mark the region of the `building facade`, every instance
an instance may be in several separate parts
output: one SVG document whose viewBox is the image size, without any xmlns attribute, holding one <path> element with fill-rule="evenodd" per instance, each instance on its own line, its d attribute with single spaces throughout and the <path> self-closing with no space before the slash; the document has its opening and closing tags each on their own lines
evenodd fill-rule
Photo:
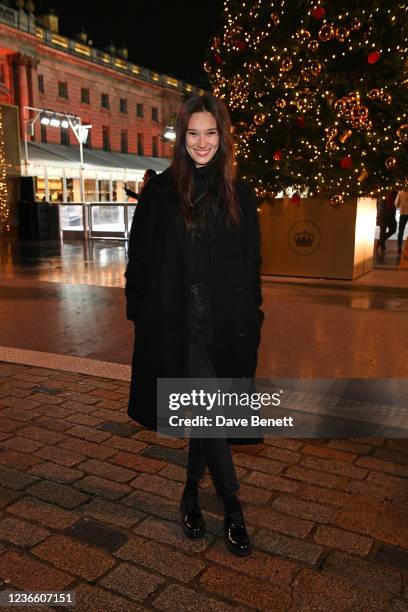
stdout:
<svg viewBox="0 0 408 612">
<path fill-rule="evenodd" d="M 35 192 L 37 201 L 79 201 L 78 180 L 84 180 L 85 201 L 123 201 L 124 194 L 120 187 L 125 180 L 136 190 L 146 167 L 163 170 L 171 154 L 171 145 L 163 139 L 164 130 L 174 117 L 184 97 L 201 90 L 171 77 L 146 69 L 127 60 L 127 49 L 102 51 L 94 48 L 83 32 L 78 40 L 65 37 L 59 32 L 57 14 L 35 16 L 33 3 L 18 0 L 13 8 L 10 3 L 0 3 L 0 104 L 17 106 L 21 145 L 21 174 L 35 177 Z M 84 149 L 84 162 L 81 169 L 75 159 L 78 142 L 73 131 L 60 126 L 54 127 L 33 120 L 37 115 L 27 107 L 37 108 L 80 117 L 82 124 L 92 125 Z"/>
</svg>

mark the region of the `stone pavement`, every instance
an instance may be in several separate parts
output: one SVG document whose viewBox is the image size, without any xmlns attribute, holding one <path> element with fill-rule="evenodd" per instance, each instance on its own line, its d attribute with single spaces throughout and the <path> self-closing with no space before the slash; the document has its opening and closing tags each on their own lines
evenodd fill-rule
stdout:
<svg viewBox="0 0 408 612">
<path fill-rule="evenodd" d="M 234 457 L 241 483 L 241 497 L 255 546 L 252 558 L 239 559 L 226 552 L 222 538 L 222 508 L 207 477 L 200 493 L 209 536 L 201 541 L 186 540 L 178 524 L 178 503 L 183 487 L 186 441 L 158 437 L 129 421 L 126 414 L 128 382 L 23 365 L 0 363 L 0 590 L 76 591 L 76 610 L 97 612 L 145 610 L 206 611 L 258 610 L 277 611 L 408 611 L 408 440 L 359 439 L 345 440 L 270 439 L 255 447 L 234 447 Z"/>
</svg>

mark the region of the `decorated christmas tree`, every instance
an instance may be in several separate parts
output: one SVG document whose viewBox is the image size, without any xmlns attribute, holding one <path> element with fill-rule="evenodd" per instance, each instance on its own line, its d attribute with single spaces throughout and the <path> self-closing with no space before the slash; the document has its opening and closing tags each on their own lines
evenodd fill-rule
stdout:
<svg viewBox="0 0 408 612">
<path fill-rule="evenodd" d="M 305 195 L 329 197 L 334 205 L 349 196 L 368 195 L 377 196 L 389 189 L 402 187 L 408 174 L 408 2 L 376 0 L 303 0 L 255 1 L 225 0 L 222 18 L 205 65 L 215 94 L 225 101 L 233 114 L 238 159 L 241 173 L 251 181 L 260 196 L 298 191 Z"/>
</svg>

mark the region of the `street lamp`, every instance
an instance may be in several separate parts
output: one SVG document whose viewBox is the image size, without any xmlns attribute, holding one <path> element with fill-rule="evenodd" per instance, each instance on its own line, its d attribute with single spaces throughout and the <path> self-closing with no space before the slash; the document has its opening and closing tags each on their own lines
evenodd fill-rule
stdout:
<svg viewBox="0 0 408 612">
<path fill-rule="evenodd" d="M 39 120 L 41 124 L 52 127 L 60 127 L 64 129 L 71 128 L 79 144 L 80 162 L 80 194 L 81 202 L 85 202 L 84 195 L 85 195 L 83 173 L 84 166 L 83 155 L 83 146 L 86 142 L 92 125 L 83 125 L 79 116 L 62 113 L 46 109 L 41 109 L 29 106 L 24 106 L 24 116 L 27 111 L 35 113 L 32 118 L 25 119 L 27 123 L 27 127 L 24 131 L 24 145 L 26 173 L 28 176 L 28 133 L 34 136 L 34 129 L 35 123 Z"/>
</svg>

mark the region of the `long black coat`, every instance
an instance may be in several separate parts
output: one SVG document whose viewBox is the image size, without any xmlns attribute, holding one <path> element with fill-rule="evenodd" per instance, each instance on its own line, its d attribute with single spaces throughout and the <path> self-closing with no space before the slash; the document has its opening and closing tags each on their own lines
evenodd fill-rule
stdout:
<svg viewBox="0 0 408 612">
<path fill-rule="evenodd" d="M 178 197 L 172 178 L 172 171 L 168 169 L 160 175 L 152 178 L 143 191 L 133 219 L 129 242 L 129 258 L 126 274 L 127 317 L 135 323 L 135 340 L 132 364 L 132 376 L 128 412 L 129 416 L 147 428 L 156 430 L 156 379 L 160 377 L 175 378 L 187 378 L 189 339 L 187 321 L 188 308 L 185 278 L 186 270 L 184 242 L 185 227 L 181 217 Z M 260 277 L 260 237 L 255 195 L 244 183 L 237 181 L 236 187 L 242 215 L 239 230 L 227 229 L 225 213 L 220 214 L 215 228 L 210 232 L 210 267 L 213 304 L 216 360 L 215 371 L 219 378 L 251 377 L 255 374 L 263 313 L 260 309 L 262 301 Z"/>
</svg>

